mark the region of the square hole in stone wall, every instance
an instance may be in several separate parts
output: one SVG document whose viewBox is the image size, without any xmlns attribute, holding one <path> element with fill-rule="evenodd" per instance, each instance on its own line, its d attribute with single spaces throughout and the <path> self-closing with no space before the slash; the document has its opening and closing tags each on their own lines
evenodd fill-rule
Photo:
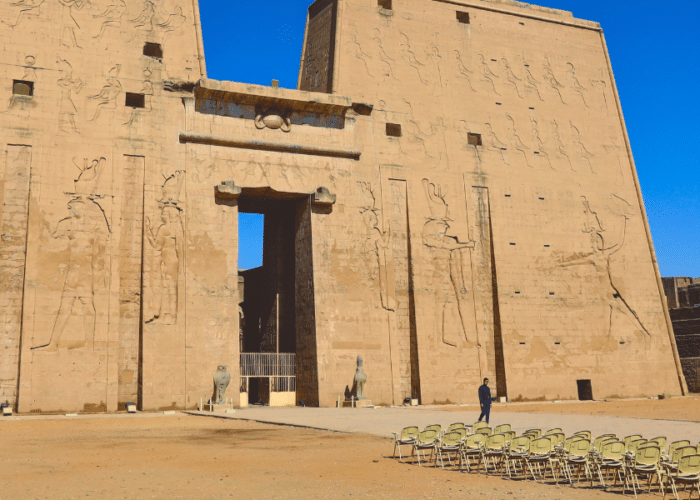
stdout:
<svg viewBox="0 0 700 500">
<path fill-rule="evenodd" d="M 33 92 L 34 82 L 18 80 L 13 80 L 13 95 L 23 96 L 27 96 L 29 97 L 33 96 Z"/>
<path fill-rule="evenodd" d="M 465 12 L 457 11 L 456 13 L 456 17 L 459 22 L 465 24 L 470 24 L 470 18 L 469 13 Z"/>
<path fill-rule="evenodd" d="M 130 93 L 126 93 L 125 106 L 135 108 L 145 108 L 145 94 Z"/>
<path fill-rule="evenodd" d="M 398 124 L 387 123 L 386 126 L 386 135 L 392 137 L 401 137 L 402 135 L 401 126 L 402 125 Z"/>
<path fill-rule="evenodd" d="M 482 145 L 482 141 L 481 134 L 469 133 L 468 134 L 468 143 L 469 145 L 480 146 Z"/>
<path fill-rule="evenodd" d="M 143 49 L 143 55 L 161 60 L 162 60 L 163 56 L 163 51 L 161 45 L 157 43 L 146 42 Z"/>
<path fill-rule="evenodd" d="M 382 8 L 389 10 L 392 10 L 392 0 L 378 0 L 378 5 L 381 9 Z"/>
</svg>

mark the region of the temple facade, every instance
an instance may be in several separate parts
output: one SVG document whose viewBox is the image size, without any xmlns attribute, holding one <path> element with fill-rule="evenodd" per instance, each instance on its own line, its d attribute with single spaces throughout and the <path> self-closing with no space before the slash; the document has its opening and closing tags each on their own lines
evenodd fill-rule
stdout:
<svg viewBox="0 0 700 500">
<path fill-rule="evenodd" d="M 2 4 L 0 87 L 3 159 L 0 163 L 0 399 L 20 412 L 115 411 L 134 401 L 143 411 L 194 408 L 214 395 L 212 378 L 222 364 L 232 377 L 226 395 L 238 405 L 256 378 L 257 392 L 294 392 L 289 400 L 327 407 L 356 392 L 358 356 L 364 361 L 364 396 L 377 404 L 395 404 L 412 397 L 424 404 L 474 401 L 482 377 L 489 377 L 498 396 L 516 400 L 610 398 L 683 393 L 686 389 L 608 52 L 600 25 L 560 11 L 508 0 L 320 0 L 309 7 L 297 90 L 207 79 L 197 0 L 63 0 L 59 2 L 25 1 Z M 238 213 L 264 214 L 263 267 L 238 274 Z"/>
</svg>

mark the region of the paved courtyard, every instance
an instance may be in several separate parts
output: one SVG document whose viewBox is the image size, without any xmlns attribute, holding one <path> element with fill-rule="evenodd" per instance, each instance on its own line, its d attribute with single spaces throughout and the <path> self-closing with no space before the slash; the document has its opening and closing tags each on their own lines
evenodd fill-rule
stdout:
<svg viewBox="0 0 700 500">
<path fill-rule="evenodd" d="M 286 408 L 250 407 L 237 410 L 235 414 L 215 414 L 222 418 L 251 420 L 265 423 L 290 425 L 343 432 L 362 433 L 388 438 L 405 426 L 415 425 L 421 428 L 431 424 L 440 424 L 445 427 L 454 422 L 474 423 L 478 418 L 480 411 L 470 408 L 462 410 L 448 411 L 433 409 L 419 409 L 406 407 L 373 409 L 365 408 L 310 408 L 294 407 Z M 531 428 L 547 429 L 560 427 L 567 436 L 581 430 L 590 430 L 593 436 L 612 433 L 620 437 L 632 434 L 640 434 L 647 438 L 666 436 L 671 441 L 688 438 L 695 445 L 700 439 L 700 422 L 589 415 L 534 414 L 500 411 L 491 413 L 491 427 L 508 422 L 517 434 Z M 205 412 L 192 412 L 198 414 L 208 414 Z"/>
</svg>

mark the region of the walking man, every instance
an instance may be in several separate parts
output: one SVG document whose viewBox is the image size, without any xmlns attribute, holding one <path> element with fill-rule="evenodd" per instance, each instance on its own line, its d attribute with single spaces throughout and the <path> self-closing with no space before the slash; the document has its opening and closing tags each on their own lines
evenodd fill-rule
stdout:
<svg viewBox="0 0 700 500">
<path fill-rule="evenodd" d="M 489 379 L 484 377 L 483 385 L 478 388 L 478 394 L 480 402 L 481 410 L 481 414 L 478 420 L 480 423 L 484 417 L 487 424 L 489 423 L 490 411 L 491 403 L 492 401 L 490 388 L 488 386 Z"/>
</svg>

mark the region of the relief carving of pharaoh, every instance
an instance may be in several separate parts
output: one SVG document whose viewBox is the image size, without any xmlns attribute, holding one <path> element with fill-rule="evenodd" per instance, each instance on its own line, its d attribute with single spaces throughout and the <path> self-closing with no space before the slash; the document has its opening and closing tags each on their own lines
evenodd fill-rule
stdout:
<svg viewBox="0 0 700 500">
<path fill-rule="evenodd" d="M 281 130 L 286 133 L 291 131 L 291 121 L 286 114 L 275 108 L 256 112 L 255 123 L 256 128 L 261 129 L 268 128 L 272 130 Z"/>
</svg>

